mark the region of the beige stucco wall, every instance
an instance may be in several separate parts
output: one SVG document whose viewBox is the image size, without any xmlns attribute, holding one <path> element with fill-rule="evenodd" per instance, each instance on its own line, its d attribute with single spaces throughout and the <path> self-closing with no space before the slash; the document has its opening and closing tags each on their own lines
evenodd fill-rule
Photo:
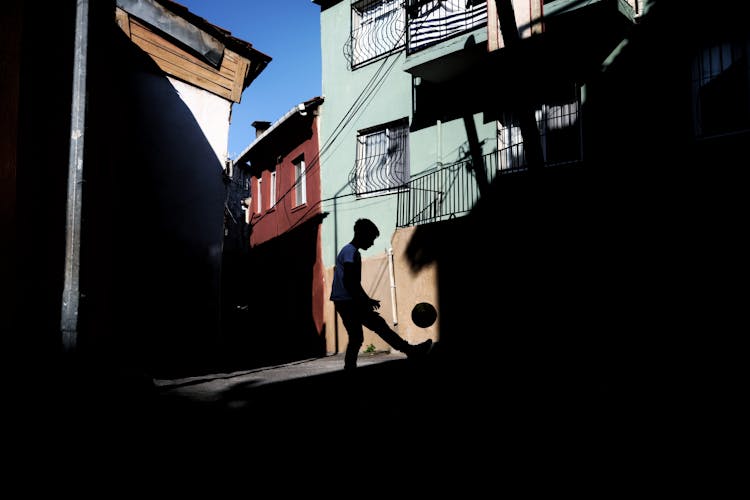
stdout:
<svg viewBox="0 0 750 500">
<path fill-rule="evenodd" d="M 439 310 L 437 323 L 427 328 L 416 327 L 411 319 L 411 310 L 415 304 L 425 301 L 437 306 L 436 273 L 436 266 L 432 265 L 413 272 L 405 256 L 405 251 L 415 228 L 396 229 L 391 239 L 393 279 L 394 286 L 392 290 L 390 258 L 387 251 L 367 256 L 363 253 L 362 283 L 365 290 L 370 296 L 381 301 L 380 313 L 397 333 L 411 343 L 418 343 L 429 338 L 435 341 L 439 340 Z M 335 314 L 333 303 L 329 300 L 325 300 L 326 348 L 328 353 L 337 353 L 344 352 L 347 342 L 346 332 L 340 320 Z M 365 328 L 362 352 L 371 344 L 379 351 L 387 351 L 391 348 L 373 332 Z M 329 297 L 334 267 L 328 267 L 325 272 L 325 298 Z"/>
</svg>

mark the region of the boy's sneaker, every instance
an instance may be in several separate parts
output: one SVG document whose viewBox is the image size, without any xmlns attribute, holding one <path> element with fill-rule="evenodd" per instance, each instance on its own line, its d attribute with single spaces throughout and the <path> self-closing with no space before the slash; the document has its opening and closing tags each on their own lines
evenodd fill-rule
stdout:
<svg viewBox="0 0 750 500">
<path fill-rule="evenodd" d="M 432 346 L 433 341 L 429 338 L 428 340 L 412 346 L 407 353 L 408 358 L 415 359 L 422 358 L 428 354 Z"/>
</svg>

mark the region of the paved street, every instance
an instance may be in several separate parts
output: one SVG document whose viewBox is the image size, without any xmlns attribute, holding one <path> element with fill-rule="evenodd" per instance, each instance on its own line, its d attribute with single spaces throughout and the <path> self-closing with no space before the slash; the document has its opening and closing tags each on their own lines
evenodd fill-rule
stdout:
<svg viewBox="0 0 750 500">
<path fill-rule="evenodd" d="M 697 421 L 694 416 L 681 414 L 682 394 L 636 394 L 631 388 L 603 385 L 600 380 L 578 381 L 565 377 L 528 381 L 515 391 L 498 365 L 484 371 L 442 356 L 438 347 L 426 360 L 415 362 L 399 354 L 362 355 L 356 377 L 345 377 L 341 355 L 231 372 L 176 379 L 159 379 L 140 387 L 122 386 L 103 380 L 85 390 L 60 391 L 61 384 L 34 385 L 13 437 L 21 444 L 15 464 L 32 471 L 90 469 L 128 475 L 131 467 L 157 474 L 159 482 L 178 476 L 181 485 L 227 473 L 226 481 L 260 481 L 280 474 L 299 487 L 295 479 L 313 474 L 317 482 L 327 474 L 367 482 L 378 478 L 382 488 L 394 477 L 405 477 L 417 491 L 437 493 L 461 483 L 471 497 L 484 495 L 482 488 L 525 485 L 531 491 L 550 492 L 591 490 L 597 492 L 642 491 L 643 483 L 670 478 L 676 463 L 682 471 L 695 467 L 698 452 L 712 446 L 699 426 L 687 435 L 688 423 Z M 419 479 L 428 472 L 432 480 L 426 485 Z"/>
</svg>

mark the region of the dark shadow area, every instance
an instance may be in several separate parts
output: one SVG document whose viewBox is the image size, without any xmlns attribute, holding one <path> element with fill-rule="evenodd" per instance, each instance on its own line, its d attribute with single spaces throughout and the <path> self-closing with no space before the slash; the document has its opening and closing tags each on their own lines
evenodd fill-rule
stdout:
<svg viewBox="0 0 750 500">
<path fill-rule="evenodd" d="M 720 8 L 710 13 L 703 9 L 676 14 L 674 2 L 658 2 L 628 35 L 627 42 L 602 72 L 577 70 L 587 83 L 583 114 L 583 161 L 572 167 L 547 168 L 535 174 L 521 173 L 496 177 L 469 217 L 418 227 L 408 252 L 415 270 L 429 263 L 437 264 L 441 323 L 440 355 L 436 357 L 438 378 L 459 372 L 458 387 L 469 387 L 499 404 L 501 416 L 487 425 L 504 427 L 504 443 L 523 456 L 524 450 L 585 452 L 588 468 L 607 463 L 631 465 L 636 459 L 652 472 L 665 455 L 682 462 L 717 444 L 714 426 L 735 420 L 736 406 L 732 388 L 741 377 L 728 317 L 737 317 L 738 303 L 717 279 L 735 274 L 739 263 L 737 233 L 741 214 L 738 169 L 749 130 L 709 137 L 695 136 L 690 67 L 701 48 L 737 35 L 747 41 L 747 30 L 722 18 Z M 512 90 L 510 78 L 500 80 L 497 92 L 520 102 L 542 100 L 556 79 L 537 79 L 537 86 Z M 436 414 L 447 430 L 453 422 Z"/>
<path fill-rule="evenodd" d="M 222 181 L 222 167 L 189 109 L 154 62 L 127 38 L 114 21 L 115 1 L 102 1 L 90 6 L 87 63 L 85 146 L 82 189 L 80 283 L 81 298 L 78 314 L 78 362 L 89 367 L 96 376 L 117 378 L 211 369 L 215 365 L 219 338 L 219 288 L 225 187 Z M 27 8 L 23 20 L 18 167 L 18 230 L 19 282 L 17 331 L 27 369 L 61 370 L 60 310 L 64 278 L 67 192 L 67 166 L 69 160 L 75 2 L 60 2 L 40 13 Z"/>
<path fill-rule="evenodd" d="M 81 307 L 81 351 L 101 360 L 103 352 L 112 354 L 122 365 L 141 364 L 140 369 L 155 375 L 173 374 L 210 369 L 215 365 L 219 346 L 220 278 L 225 190 L 220 163 L 188 107 L 157 65 L 112 22 L 97 29 L 101 44 L 91 58 L 89 121 L 84 219 L 87 223 L 82 252 L 82 287 L 86 298 Z"/>
<path fill-rule="evenodd" d="M 67 169 L 70 140 L 72 79 L 73 30 L 75 15 L 75 2 L 58 2 L 47 11 L 47 15 L 31 16 L 28 5 L 21 5 L 21 15 L 18 19 L 20 34 L 20 46 L 16 48 L 20 57 L 18 108 L 18 139 L 16 188 L 17 204 L 16 216 L 17 246 L 15 333 L 25 362 L 31 367 L 42 368 L 48 362 L 54 360 L 60 349 L 60 310 L 63 282 Z M 40 58 L 49 59 L 45 65 L 37 64 Z M 34 33 L 46 33 L 49 37 L 38 36 Z"/>
<path fill-rule="evenodd" d="M 541 401 L 530 407 L 511 397 L 503 385 L 492 387 L 466 364 L 445 364 L 447 351 L 437 342 L 430 357 L 418 361 L 399 359 L 360 365 L 352 378 L 341 369 L 271 383 L 263 373 L 252 373 L 220 390 L 204 389 L 188 393 L 169 390 L 135 393 L 120 391 L 114 386 L 85 394 L 66 393 L 60 400 L 48 400 L 48 408 L 67 408 L 56 420 L 66 433 L 41 426 L 30 442 L 53 444 L 43 463 L 75 443 L 84 456 L 81 463 L 90 464 L 92 457 L 118 463 L 126 456 L 137 458 L 129 469 L 154 467 L 165 474 L 175 471 L 197 477 L 216 470 L 223 476 L 211 479 L 220 485 L 251 482 L 256 486 L 279 476 L 291 485 L 274 483 L 273 488 L 314 487 L 321 476 L 332 469 L 346 476 L 341 481 L 359 483 L 355 472 L 388 461 L 388 466 L 405 474 L 400 488 L 418 487 L 421 492 L 437 492 L 452 487 L 466 492 L 495 485 L 500 473 L 505 490 L 530 482 L 534 489 L 555 491 L 566 481 L 598 485 L 621 471 L 611 471 L 612 462 L 596 464 L 606 450 L 629 438 L 629 430 L 609 428 L 608 415 L 623 408 L 589 394 L 573 393 L 576 402 L 591 397 L 590 411 L 584 415 L 565 413 L 573 403 L 560 407 L 559 400 L 549 401 L 542 392 L 527 401 Z M 158 481 L 183 483 L 172 476 L 160 475 Z M 436 467 L 442 470 L 440 478 L 426 479 Z M 299 485 L 310 475 L 319 478 L 311 484 Z M 538 483 L 534 477 L 543 470 L 546 480 Z M 86 415 L 97 415 L 94 421 L 87 420 Z M 208 382 L 200 377 L 196 384 Z"/>
<path fill-rule="evenodd" d="M 617 278 L 604 272 L 613 267 L 606 252 L 606 233 L 610 230 L 598 220 L 594 195 L 585 179 L 586 174 L 581 168 L 547 171 L 541 176 L 517 175 L 505 176 L 491 184 L 489 194 L 481 199 L 470 215 L 449 222 L 419 226 L 407 251 L 415 269 L 430 262 L 437 263 L 441 330 L 439 359 L 445 358 L 446 368 L 470 377 L 470 385 L 480 391 L 486 386 L 499 397 L 526 411 L 546 398 L 573 409 L 578 398 L 601 394 L 619 383 L 619 365 L 628 355 L 620 350 L 633 340 L 628 334 L 613 332 L 608 320 L 621 305 L 620 298 L 605 293 L 612 288 L 608 281 Z M 477 262 L 477 251 L 485 256 L 482 262 Z"/>
<path fill-rule="evenodd" d="M 211 405 L 166 397 L 137 373 L 126 381 L 112 375 L 121 367 L 157 366 L 162 376 L 209 371 L 212 342 L 201 337 L 214 315 L 195 306 L 216 302 L 200 284 L 212 282 L 214 257 L 198 253 L 220 228 L 223 198 L 220 169 L 194 123 L 176 126 L 157 140 L 139 135 L 144 125 L 163 126 L 160 110 L 185 119 L 187 112 L 167 83 L 118 37 L 101 44 L 93 93 L 92 154 L 100 168 L 87 171 L 90 231 L 83 238 L 91 268 L 82 269 L 86 295 L 82 307 L 82 347 L 106 346 L 94 369 L 58 370 L 60 303 L 66 173 L 69 118 L 71 32 L 71 3 L 52 2 L 29 21 L 23 39 L 26 55 L 46 53 L 44 73 L 31 57 L 23 60 L 18 188 L 21 323 L 14 334 L 25 337 L 24 364 L 23 453 L 13 459 L 38 471 L 73 468 L 80 475 L 83 463 L 127 456 L 127 473 L 140 466 L 177 467 L 188 482 L 218 463 L 225 473 L 210 479 L 230 481 L 226 469 L 248 463 L 235 457 L 257 457 L 292 483 L 298 470 L 324 469 L 309 491 L 344 469 L 357 469 L 363 488 L 375 483 L 361 463 L 412 464 L 385 478 L 391 488 L 395 477 L 429 468 L 425 488 L 439 490 L 460 481 L 465 497 L 479 484 L 505 491 L 514 486 L 560 492 L 570 484 L 603 492 L 654 491 L 648 479 L 667 481 L 669 488 L 694 487 L 706 471 L 684 480 L 708 461 L 717 461 L 729 476 L 738 468 L 719 446 L 737 443 L 743 383 L 741 296 L 726 284 L 743 277 L 744 169 L 748 132 L 696 138 L 692 126 L 690 80 L 691 52 L 729 32 L 747 36 L 745 9 L 708 11 L 695 9 L 686 21 L 665 9 L 677 2 L 657 2 L 612 64 L 591 80 L 585 105 L 584 162 L 577 166 L 496 177 L 470 216 L 417 228 L 408 253 L 414 267 L 437 264 L 441 337 L 423 364 L 400 361 L 358 368 L 354 382 L 340 371 L 269 385 L 247 382 L 220 395 Z M 237 347 L 237 367 L 303 357 L 322 348 L 308 320 L 312 261 L 299 260 L 315 255 L 312 222 L 254 255 L 253 281 L 271 286 L 262 294 L 275 302 L 273 323 L 246 329 L 248 318 L 228 316 L 227 342 Z M 158 100 L 132 96 L 129 78 L 145 85 Z M 216 223 L 194 213 L 217 205 Z M 248 307 L 270 307 L 253 294 L 248 294 Z M 258 479 L 258 469 L 242 468 L 240 478 Z M 210 168 L 198 172 L 193 159 L 205 159 Z M 52 42 L 35 37 L 41 32 L 60 35 Z M 113 24 L 105 15 L 94 26 Z M 85 458 L 71 461 L 72 449 Z M 715 480 L 712 493 L 727 483 Z"/>
<path fill-rule="evenodd" d="M 240 369 L 281 363 L 313 357 L 325 356 L 325 332 L 319 332 L 314 321 L 314 302 L 310 295 L 314 282 L 320 278 L 315 273 L 319 226 L 324 215 L 320 214 L 308 219 L 293 229 L 249 250 L 246 255 L 232 255 L 231 266 L 226 269 L 223 332 L 226 356 L 226 368 Z"/>
<path fill-rule="evenodd" d="M 55 429 L 43 424 L 48 417 L 43 411 L 31 415 L 27 423 L 38 426 L 32 442 L 61 444 L 67 441 L 84 443 L 108 457 L 128 451 L 137 451 L 141 460 L 166 465 L 222 458 L 229 461 L 244 457 L 260 460 L 286 455 L 290 461 L 296 461 L 309 454 L 325 457 L 335 452 L 360 454 L 359 447 L 378 444 L 374 437 L 389 429 L 396 434 L 428 424 L 429 402 L 423 388 L 425 360 L 420 363 L 403 359 L 393 359 L 359 367 L 355 378 L 345 376 L 342 358 L 340 369 L 294 378 L 282 373 L 277 380 L 263 369 L 226 376 L 218 375 L 191 378 L 164 388 L 145 386 L 135 389 L 134 385 L 119 386 L 108 381 L 95 382 L 82 373 L 80 381 L 58 379 L 38 388 L 38 394 L 45 396 L 45 407 L 56 415 Z M 226 388 L 199 388 L 199 384 L 228 381 Z M 293 467 L 292 462 L 275 465 L 282 471 Z M 430 440 L 429 434 L 420 434 L 420 446 Z M 198 387 L 194 392 L 183 392 L 191 386 Z"/>
</svg>

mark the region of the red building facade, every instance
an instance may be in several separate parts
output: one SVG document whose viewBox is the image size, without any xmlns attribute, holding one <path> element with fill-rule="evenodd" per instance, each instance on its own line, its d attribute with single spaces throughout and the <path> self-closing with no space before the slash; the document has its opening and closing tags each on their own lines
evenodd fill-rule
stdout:
<svg viewBox="0 0 750 500">
<path fill-rule="evenodd" d="M 321 254 L 320 225 L 326 214 L 322 213 L 319 165 L 318 112 L 324 98 L 315 97 L 296 106 L 274 123 L 256 122 L 256 138 L 237 159 L 234 166 L 248 173 L 250 197 L 244 201 L 244 216 L 249 229 L 247 320 L 236 329 L 243 346 L 252 354 L 269 361 L 289 360 L 325 354 L 325 328 L 323 319 L 324 293 L 324 272 Z"/>
</svg>

